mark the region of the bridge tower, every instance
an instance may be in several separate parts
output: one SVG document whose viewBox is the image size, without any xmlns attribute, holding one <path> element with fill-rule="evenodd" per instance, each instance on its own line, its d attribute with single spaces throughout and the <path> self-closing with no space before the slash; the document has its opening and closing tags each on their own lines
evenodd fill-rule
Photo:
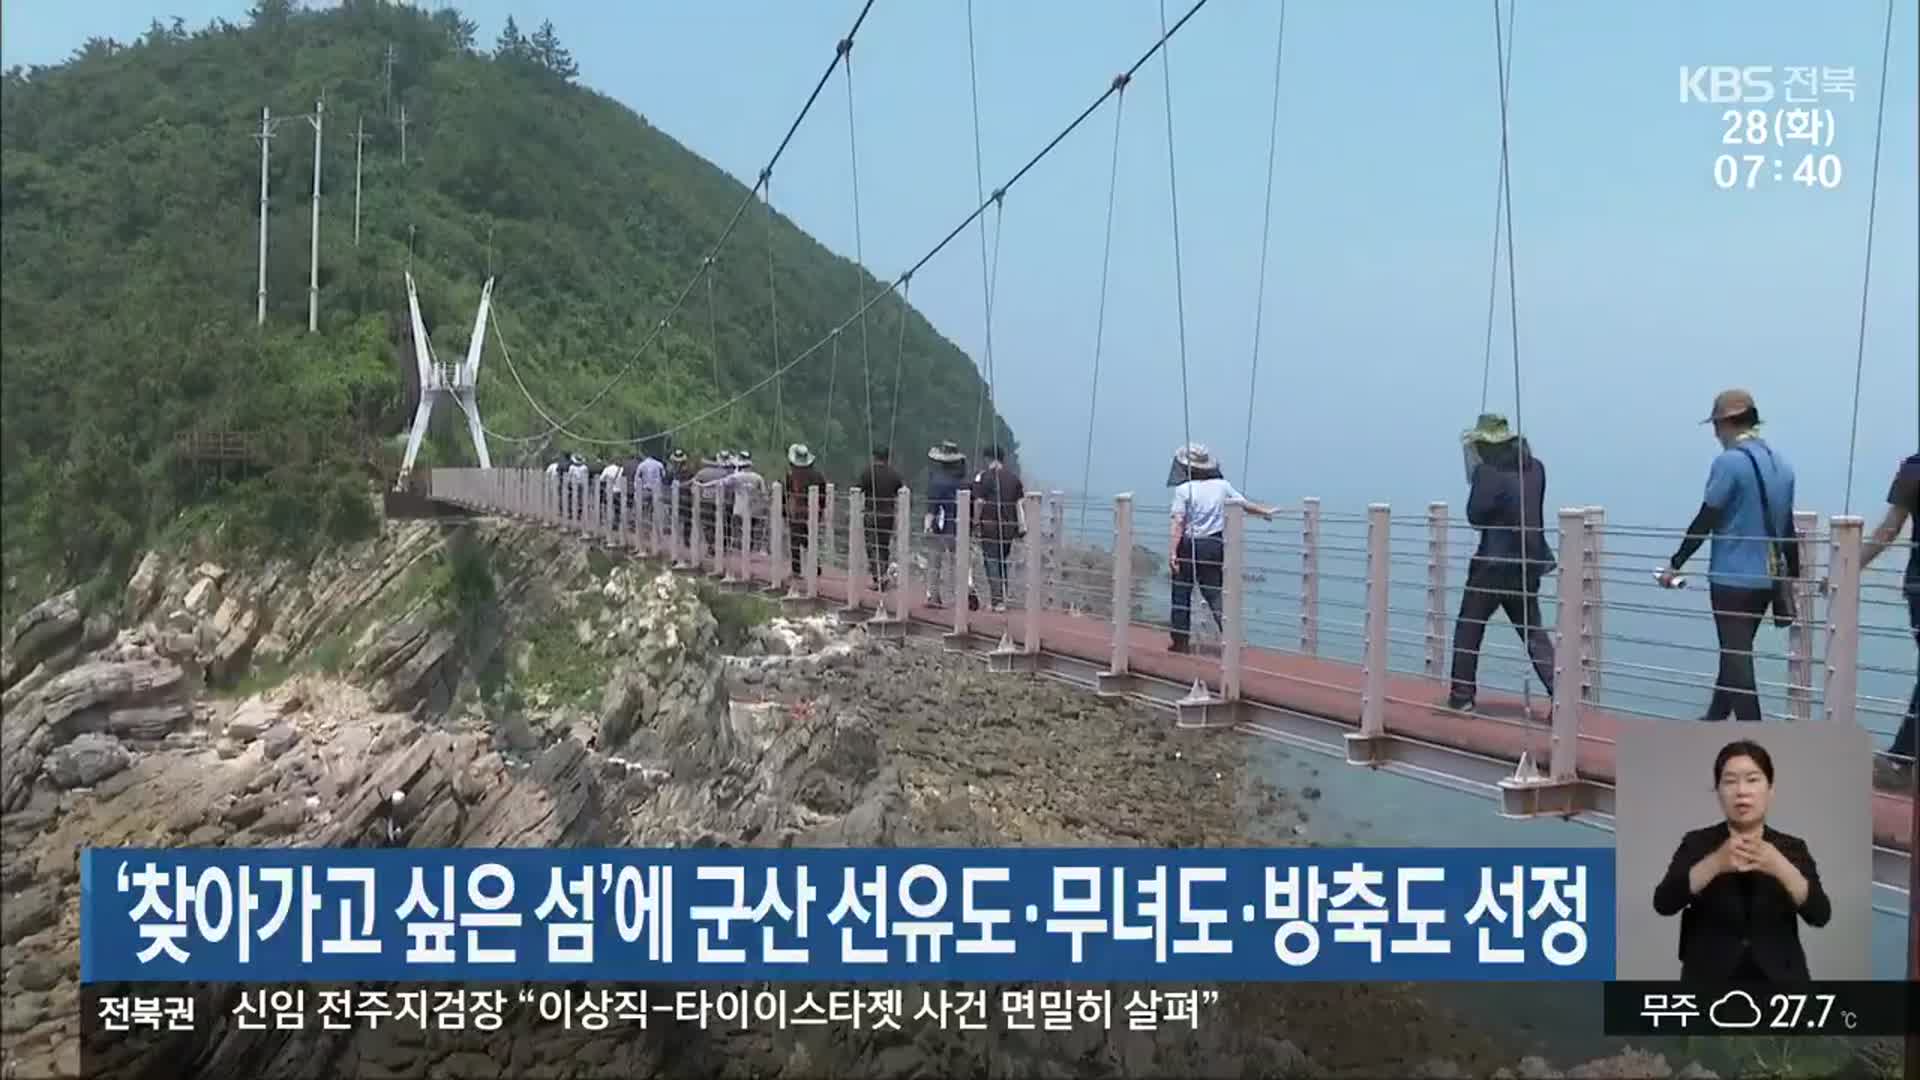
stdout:
<svg viewBox="0 0 1920 1080">
<path fill-rule="evenodd" d="M 480 420 L 475 392 L 494 279 L 489 277 L 484 285 L 466 357 L 459 363 L 441 364 L 434 355 L 420 312 L 414 279 L 408 271 L 406 278 L 409 310 L 420 389 L 420 395 L 396 488 L 400 490 L 411 473 L 434 407 L 443 398 L 450 399 L 465 415 L 480 468 L 490 469 L 491 465 L 485 432 Z"/>
</svg>

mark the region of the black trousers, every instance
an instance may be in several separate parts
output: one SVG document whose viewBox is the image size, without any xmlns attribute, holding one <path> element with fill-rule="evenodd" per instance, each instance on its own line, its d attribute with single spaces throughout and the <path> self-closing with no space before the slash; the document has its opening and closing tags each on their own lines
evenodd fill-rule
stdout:
<svg viewBox="0 0 1920 1080">
<path fill-rule="evenodd" d="M 1709 591 L 1719 649 L 1719 665 L 1715 689 L 1704 720 L 1722 721 L 1732 717 L 1743 722 L 1760 722 L 1763 717 L 1757 693 L 1752 651 L 1757 632 L 1772 603 L 1772 589 L 1734 588 L 1714 585 Z"/>
<path fill-rule="evenodd" d="M 1452 696 L 1457 699 L 1474 697 L 1477 691 L 1477 674 L 1487 623 L 1496 611 L 1503 612 L 1525 644 L 1535 672 L 1550 696 L 1553 691 L 1554 646 L 1545 629 L 1538 594 L 1539 580 L 1524 574 L 1518 566 L 1476 562 L 1470 564 L 1453 635 Z"/>
<path fill-rule="evenodd" d="M 892 560 L 894 530 L 890 521 L 885 526 L 869 523 L 865 531 L 869 564 L 868 569 L 870 576 L 876 585 L 881 583 Z"/>
<path fill-rule="evenodd" d="M 1012 541 L 998 538 L 993 535 L 981 535 L 979 541 L 984 572 L 987 580 L 990 604 L 999 605 L 1006 601 L 1008 590 L 1008 564 Z"/>
<path fill-rule="evenodd" d="M 1224 632 L 1222 591 L 1224 560 L 1224 539 L 1216 535 L 1196 538 L 1182 538 L 1176 550 L 1176 565 L 1171 590 L 1171 635 L 1174 643 L 1184 645 L 1189 640 L 1192 593 L 1197 585 L 1218 627 Z"/>
<path fill-rule="evenodd" d="M 810 538 L 810 524 L 805 518 L 788 523 L 788 543 L 791 571 L 796 578 L 804 573 L 804 554 Z"/>
<path fill-rule="evenodd" d="M 1916 726 L 1920 723 L 1920 676 L 1917 676 L 1912 696 L 1902 724 L 1895 736 L 1890 749 L 1893 754 L 1911 760 L 1915 755 Z M 1908 602 L 1910 623 L 1916 646 L 1920 648 L 1920 593 L 1909 592 L 1906 597 Z"/>
</svg>

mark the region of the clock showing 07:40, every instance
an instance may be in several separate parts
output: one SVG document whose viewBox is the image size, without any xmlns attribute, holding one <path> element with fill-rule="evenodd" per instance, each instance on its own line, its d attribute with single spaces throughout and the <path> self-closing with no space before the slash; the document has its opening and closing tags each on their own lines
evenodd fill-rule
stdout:
<svg viewBox="0 0 1920 1080">
<path fill-rule="evenodd" d="M 1738 188 L 1755 189 L 1765 182 L 1773 184 L 1792 182 L 1806 188 L 1831 190 L 1840 187 L 1844 170 L 1837 154 L 1805 154 L 1796 162 L 1763 154 L 1751 153 L 1742 155 L 1722 154 L 1716 157 L 1713 169 L 1713 178 L 1716 186 L 1723 190 Z"/>
</svg>

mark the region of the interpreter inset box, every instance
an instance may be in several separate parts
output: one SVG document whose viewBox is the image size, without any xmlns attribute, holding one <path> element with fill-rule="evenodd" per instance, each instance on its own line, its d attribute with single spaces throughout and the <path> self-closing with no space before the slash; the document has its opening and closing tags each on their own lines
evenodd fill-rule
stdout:
<svg viewBox="0 0 1920 1080">
<path fill-rule="evenodd" d="M 1780 983 L 1813 980 L 1863 980 L 1871 977 L 1870 943 L 1872 916 L 1871 748 L 1866 731 L 1851 724 L 1623 723 L 1616 746 L 1617 977 L 1621 980 Z"/>
</svg>

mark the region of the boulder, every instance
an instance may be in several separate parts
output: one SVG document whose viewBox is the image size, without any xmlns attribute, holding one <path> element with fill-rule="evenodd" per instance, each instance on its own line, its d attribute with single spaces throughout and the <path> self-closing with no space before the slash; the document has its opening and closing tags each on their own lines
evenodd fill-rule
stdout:
<svg viewBox="0 0 1920 1080">
<path fill-rule="evenodd" d="M 291 724 L 283 721 L 275 724 L 261 736 L 262 751 L 268 760 L 276 760 L 293 748 L 301 740 L 301 732 Z"/>
<path fill-rule="evenodd" d="M 129 580 L 124 594 L 123 609 L 124 617 L 129 621 L 138 622 L 157 599 L 162 581 L 161 573 L 164 563 L 157 551 L 149 551 L 142 558 Z"/>
<path fill-rule="evenodd" d="M 158 659 L 118 663 L 91 661 L 52 678 L 0 718 L 0 809 L 15 809 L 25 800 L 47 754 L 83 731 L 104 729 L 112 710 L 177 701 L 185 690 L 182 670 L 170 662 Z"/>
<path fill-rule="evenodd" d="M 71 589 L 38 603 L 18 619 L 8 633 L 4 651 L 4 660 L 0 660 L 0 686 L 9 685 L 60 649 L 78 638 L 83 625 L 77 589 Z"/>
<path fill-rule="evenodd" d="M 55 748 L 45 759 L 43 770 L 48 779 L 60 788 L 90 787 L 126 769 L 132 762 L 131 755 L 118 739 L 105 735 L 88 733 L 79 735 L 65 745 Z"/>
</svg>

